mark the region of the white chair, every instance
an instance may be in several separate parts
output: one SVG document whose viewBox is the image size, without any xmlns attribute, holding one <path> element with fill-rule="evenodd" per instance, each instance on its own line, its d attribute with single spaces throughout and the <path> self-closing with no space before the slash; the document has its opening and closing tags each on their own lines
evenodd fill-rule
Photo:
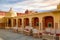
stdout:
<svg viewBox="0 0 60 40">
<path fill-rule="evenodd" d="M 49 33 L 50 33 L 51 29 L 52 28 L 46 28 L 45 31 Z"/>
<path fill-rule="evenodd" d="M 39 30 L 35 29 L 31 30 L 33 31 L 33 37 L 39 37 Z"/>
<path fill-rule="evenodd" d="M 25 32 L 28 32 L 29 27 L 27 25 L 24 29 Z"/>
<path fill-rule="evenodd" d="M 60 34 L 60 29 L 57 29 L 56 32 L 56 34 Z"/>
<path fill-rule="evenodd" d="M 18 27 L 16 26 L 17 27 L 12 27 L 13 32 L 18 32 Z"/>
<path fill-rule="evenodd" d="M 56 37 L 59 37 L 59 40 L 60 40 L 60 29 L 57 29 L 56 32 Z"/>
<path fill-rule="evenodd" d="M 54 34 L 56 33 L 56 30 L 55 29 L 51 29 L 51 32 L 49 33 Z"/>
<path fill-rule="evenodd" d="M 22 27 L 18 27 L 18 31 L 19 33 L 23 33 L 23 28 Z"/>
<path fill-rule="evenodd" d="M 56 30 L 55 29 L 51 29 L 51 34 L 50 32 L 51 40 L 54 40 L 56 35 L 55 32 L 56 34 Z"/>
<path fill-rule="evenodd" d="M 27 26 L 24 28 L 24 34 L 26 35 L 30 35 L 30 32 L 32 28 L 33 27 Z"/>
<path fill-rule="evenodd" d="M 33 29 L 33 33 L 38 33 L 40 32 L 36 29 Z"/>
<path fill-rule="evenodd" d="M 27 28 L 30 32 L 31 29 L 33 29 L 33 27 L 27 26 L 24 28 L 26 32 L 28 30 L 26 30 Z"/>
</svg>

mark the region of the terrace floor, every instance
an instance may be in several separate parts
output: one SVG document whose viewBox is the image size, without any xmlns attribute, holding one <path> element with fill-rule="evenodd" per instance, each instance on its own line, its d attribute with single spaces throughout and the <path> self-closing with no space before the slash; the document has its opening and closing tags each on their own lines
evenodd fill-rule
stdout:
<svg viewBox="0 0 60 40">
<path fill-rule="evenodd" d="M 0 40 L 43 40 L 39 38 L 34 38 L 31 36 L 27 36 L 19 33 L 15 33 L 10 30 L 8 30 L 0 29 Z"/>
</svg>

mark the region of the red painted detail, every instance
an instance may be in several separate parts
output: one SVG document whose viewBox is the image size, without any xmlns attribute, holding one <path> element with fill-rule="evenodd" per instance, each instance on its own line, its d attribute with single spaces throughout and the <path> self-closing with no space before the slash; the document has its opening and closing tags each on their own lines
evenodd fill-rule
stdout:
<svg viewBox="0 0 60 40">
<path fill-rule="evenodd" d="M 29 31 L 29 29 L 26 29 L 26 31 Z"/>
<path fill-rule="evenodd" d="M 39 33 L 39 35 L 42 35 L 42 33 Z"/>
<path fill-rule="evenodd" d="M 52 33 L 50 33 L 50 35 L 55 35 Z"/>
<path fill-rule="evenodd" d="M 32 19 L 34 20 L 31 22 L 33 22 L 33 26 L 37 26 L 37 22 L 39 25 L 39 19 L 36 17 Z"/>
<path fill-rule="evenodd" d="M 60 34 L 56 34 L 56 36 L 60 36 Z"/>
<path fill-rule="evenodd" d="M 8 12 L 0 11 L 0 15 L 2 16 L 6 16 L 4 15 Z"/>
<path fill-rule="evenodd" d="M 26 18 L 24 20 L 24 26 L 29 26 L 29 20 L 30 19 Z"/>
<path fill-rule="evenodd" d="M 46 17 L 45 20 L 45 26 L 48 27 L 48 23 L 51 22 L 53 24 L 53 18 L 51 17 Z M 51 26 L 53 27 L 53 25 Z"/>
<path fill-rule="evenodd" d="M 48 27 L 48 23 L 51 23 L 52 24 L 51 27 L 54 28 L 54 21 L 52 16 L 47 16 L 43 18 L 43 29 L 47 28 Z"/>
<path fill-rule="evenodd" d="M 22 19 L 18 19 L 18 26 L 19 28 L 22 24 Z"/>
</svg>

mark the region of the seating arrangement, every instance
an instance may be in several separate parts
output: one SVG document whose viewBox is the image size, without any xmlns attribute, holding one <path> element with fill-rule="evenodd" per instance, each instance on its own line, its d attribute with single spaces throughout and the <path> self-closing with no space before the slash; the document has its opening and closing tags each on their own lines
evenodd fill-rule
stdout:
<svg viewBox="0 0 60 40">
<path fill-rule="evenodd" d="M 42 34 L 42 38 L 44 39 L 51 40 L 55 40 L 55 29 L 50 28 L 46 28 L 44 32 Z"/>
<path fill-rule="evenodd" d="M 32 31 L 33 31 L 33 37 L 39 37 L 39 30 L 38 30 L 34 28 Z"/>
<path fill-rule="evenodd" d="M 14 27 L 12 27 L 13 32 L 18 32 L 18 27 L 16 26 Z"/>
<path fill-rule="evenodd" d="M 51 28 L 46 28 L 45 30 L 48 35 L 51 31 Z"/>
<path fill-rule="evenodd" d="M 24 34 L 27 35 L 31 35 L 31 34 L 33 27 L 27 26 L 24 28 Z"/>
<path fill-rule="evenodd" d="M 59 36 L 60 34 L 60 29 L 56 29 L 56 30 L 51 28 L 47 28 L 44 30 L 39 30 L 30 26 L 26 26 L 25 28 L 19 27 L 15 26 L 17 27 L 14 27 L 10 28 L 14 31 L 12 32 L 16 32 L 20 33 L 18 32 L 22 33 L 27 36 L 33 36 L 35 38 L 40 38 L 44 39 L 55 40 L 56 35 Z M 8 26 L 7 29 L 9 29 Z"/>
<path fill-rule="evenodd" d="M 23 33 L 23 29 L 24 30 L 22 27 L 18 27 L 17 31 L 18 29 L 18 33 Z"/>
</svg>

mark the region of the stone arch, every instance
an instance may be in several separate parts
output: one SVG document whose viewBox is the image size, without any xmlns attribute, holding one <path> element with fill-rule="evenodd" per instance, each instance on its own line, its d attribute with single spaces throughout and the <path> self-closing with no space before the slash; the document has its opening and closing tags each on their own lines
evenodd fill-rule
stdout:
<svg viewBox="0 0 60 40">
<path fill-rule="evenodd" d="M 32 20 L 32 25 L 35 29 L 36 27 L 39 28 L 39 18 L 37 17 L 33 17 Z"/>
<path fill-rule="evenodd" d="M 29 26 L 29 18 L 24 18 L 24 27 L 27 26 Z"/>
<path fill-rule="evenodd" d="M 43 29 L 48 28 L 46 27 L 54 28 L 54 18 L 51 16 L 47 16 L 43 17 Z"/>
<path fill-rule="evenodd" d="M 22 19 L 18 19 L 18 27 L 21 27 L 22 25 Z"/>
<path fill-rule="evenodd" d="M 8 26 L 11 27 L 11 20 L 12 19 L 8 18 Z"/>
</svg>

